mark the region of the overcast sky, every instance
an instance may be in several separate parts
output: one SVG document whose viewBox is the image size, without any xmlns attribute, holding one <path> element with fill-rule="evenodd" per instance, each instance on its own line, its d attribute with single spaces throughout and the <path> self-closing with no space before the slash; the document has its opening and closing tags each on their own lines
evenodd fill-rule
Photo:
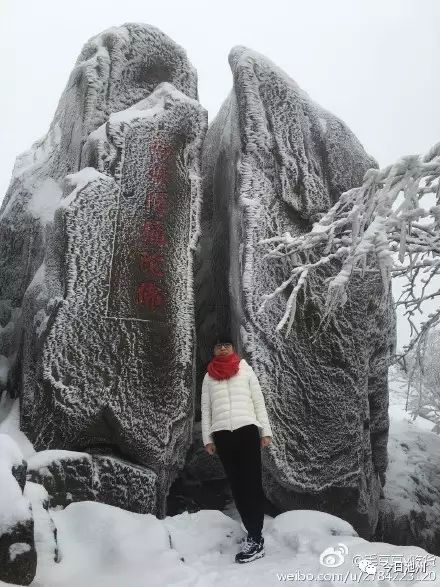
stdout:
<svg viewBox="0 0 440 587">
<path fill-rule="evenodd" d="M 231 0 L 208 1 L 124 0 L 26 1 L 0 0 L 1 141 L 0 148 L 0 203 L 9 183 L 15 157 L 46 132 L 81 47 L 92 36 L 109 27 L 131 22 L 144 22 L 158 27 L 184 48 L 198 72 L 200 100 L 212 120 L 231 87 L 232 79 L 227 57 L 233 45 L 244 45 L 264 54 L 287 72 L 313 99 L 345 121 L 381 166 L 389 164 L 402 155 L 424 152 L 440 139 L 440 118 L 438 110 L 440 91 L 439 61 L 440 51 L 440 0 Z"/>
</svg>

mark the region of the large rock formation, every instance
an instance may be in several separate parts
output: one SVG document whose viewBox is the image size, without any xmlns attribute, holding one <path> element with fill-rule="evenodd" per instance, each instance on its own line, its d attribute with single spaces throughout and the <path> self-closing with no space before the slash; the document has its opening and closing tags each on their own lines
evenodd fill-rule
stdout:
<svg viewBox="0 0 440 587">
<path fill-rule="evenodd" d="M 185 51 L 155 27 L 130 23 L 120 27 L 113 27 L 92 38 L 84 45 L 59 102 L 54 118 L 46 135 L 34 143 L 29 150 L 17 157 L 10 186 L 0 208 L 0 352 L 0 358 L 8 364 L 8 391 L 15 398 L 20 388 L 21 331 L 20 318 L 24 293 L 42 263 L 46 249 L 45 226 L 53 220 L 54 210 L 59 204 L 66 174 L 77 172 L 85 165 L 81 161 L 82 150 L 91 132 L 106 123 L 111 113 L 123 110 L 150 95 L 159 83 L 166 81 L 190 98 L 197 99 L 197 73 L 187 58 Z"/>
<path fill-rule="evenodd" d="M 197 99 L 197 73 L 187 59 L 185 51 L 155 27 L 140 24 L 130 23 L 120 27 L 113 27 L 90 39 L 84 46 L 76 62 L 60 100 L 48 133 L 33 144 L 29 150 L 17 157 L 10 186 L 0 207 L 0 323 L 3 327 L 12 321 L 11 327 L 16 324 L 24 293 L 42 261 L 45 249 L 44 238 L 44 227 L 53 217 L 53 212 L 60 199 L 65 174 L 76 172 L 85 165 L 81 161 L 82 148 L 90 133 L 106 122 L 111 113 L 123 110 L 145 98 L 162 82 L 167 81 L 190 98 Z M 0 355 L 5 355 L 13 362 L 17 343 L 2 333 L 0 340 Z"/>
<path fill-rule="evenodd" d="M 0 352 L 12 363 L 7 383 L 11 395 L 21 396 L 21 425 L 37 450 L 58 449 L 105 454 L 107 466 L 94 467 L 93 474 L 112 475 L 113 483 L 100 483 L 100 499 L 117 505 L 165 515 L 167 490 L 184 462 L 193 427 L 195 347 L 192 277 L 192 258 L 198 234 L 198 213 L 201 198 L 199 162 L 201 145 L 207 125 L 207 114 L 197 101 L 196 75 L 183 50 L 154 27 L 130 24 L 104 32 L 90 40 L 82 51 L 62 98 L 47 136 L 17 161 L 13 179 L 0 213 L 0 298 L 6 311 L 6 328 L 0 331 Z M 126 473 L 129 466 L 144 468 L 143 480 L 149 485 L 139 492 L 138 473 Z M 130 489 L 139 493 L 127 499 Z M 107 465 L 113 456 L 118 462 Z"/>
<path fill-rule="evenodd" d="M 378 503 L 387 463 L 388 406 L 387 359 L 395 337 L 391 295 L 382 303 L 383 283 L 375 270 L 352 280 L 345 305 L 327 330 L 318 331 L 327 274 L 322 269 L 320 294 L 313 298 L 301 295 L 291 335 L 275 332 L 289 289 L 257 315 L 263 294 L 273 291 L 289 273 L 289 262 L 268 261 L 258 240 L 287 232 L 300 235 L 348 189 L 361 183 L 365 170 L 376 165 L 343 122 L 317 105 L 284 73 L 262 55 L 238 46 L 229 55 L 235 85 L 206 134 L 208 116 L 197 100 L 197 77 L 183 50 L 153 26 L 127 24 L 95 36 L 83 47 L 47 135 L 17 159 L 11 184 L 0 211 L 0 364 L 7 365 L 9 395 L 21 397 L 21 426 L 39 451 L 56 448 L 73 452 L 48 462 L 35 459 L 30 479 L 44 485 L 51 503 L 63 505 L 85 497 L 164 517 L 169 488 L 184 464 L 198 411 L 200 382 L 218 330 L 231 329 L 239 352 L 252 364 L 263 387 L 275 441 L 263 454 L 265 495 L 277 509 L 321 509 L 347 519 L 364 538 L 372 535 L 377 521 Z M 196 448 L 187 462 L 188 477 L 204 477 Z M 203 193 L 200 160 L 203 151 Z"/>
<path fill-rule="evenodd" d="M 380 480 L 387 466 L 388 405 L 387 360 L 395 340 L 395 319 L 390 290 L 387 303 L 381 301 L 383 285 L 378 270 L 356 277 L 349 287 L 348 301 L 328 328 L 318 332 L 324 295 L 326 271 L 321 271 L 322 295 L 314 298 L 300 295 L 296 317 L 290 335 L 274 331 L 283 314 L 290 289 L 267 305 L 264 313 L 256 314 L 265 294 L 274 291 L 290 274 L 288 262 L 264 258 L 267 249 L 257 241 L 289 232 L 294 236 L 311 230 L 312 223 L 336 201 L 342 192 L 361 183 L 366 169 L 377 166 L 343 122 L 314 103 L 282 70 L 258 53 L 240 46 L 232 48 L 229 57 L 234 86 L 209 128 L 203 147 L 204 198 L 201 216 L 202 232 L 197 261 L 197 324 L 200 376 L 209 357 L 216 332 L 226 327 L 232 331 L 239 353 L 253 365 L 264 392 L 274 435 L 270 449 L 263 451 L 265 493 L 272 503 L 282 510 L 295 508 L 324 510 L 348 520 L 364 538 L 372 536 L 377 522 Z"/>
</svg>

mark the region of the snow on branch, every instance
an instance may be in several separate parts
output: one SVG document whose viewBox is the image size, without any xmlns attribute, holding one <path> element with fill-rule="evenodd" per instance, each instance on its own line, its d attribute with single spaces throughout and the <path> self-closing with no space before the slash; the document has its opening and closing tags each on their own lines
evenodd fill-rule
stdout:
<svg viewBox="0 0 440 587">
<path fill-rule="evenodd" d="M 412 330 L 410 344 L 404 347 L 406 353 L 417 343 L 422 341 L 428 331 L 440 322 L 440 309 L 429 315 L 427 320 L 417 329 L 412 318 L 425 300 L 440 296 L 440 289 L 427 295 L 427 289 L 439 273 L 440 263 L 440 142 L 424 156 L 416 155 L 403 157 L 394 164 L 382 169 L 369 169 L 365 174 L 362 185 L 343 193 L 333 207 L 314 223 L 311 231 L 294 237 L 288 231 L 282 235 L 260 240 L 258 244 L 270 245 L 272 249 L 263 256 L 275 259 L 288 259 L 292 269 L 289 277 L 271 293 L 265 294 L 258 312 L 262 312 L 267 302 L 279 294 L 288 287 L 292 288 L 286 306 L 285 313 L 275 329 L 280 330 L 287 324 L 287 335 L 290 331 L 295 315 L 298 292 L 312 283 L 314 274 L 319 267 L 329 266 L 331 276 L 328 281 L 324 320 L 329 318 L 337 307 L 345 303 L 347 283 L 357 267 L 364 272 L 372 261 L 381 273 L 387 294 L 389 276 L 406 278 L 406 284 L 397 304 L 403 304 Z M 426 196 L 436 203 L 428 208 L 420 201 Z M 417 285 L 420 281 L 423 285 L 419 293 Z"/>
</svg>

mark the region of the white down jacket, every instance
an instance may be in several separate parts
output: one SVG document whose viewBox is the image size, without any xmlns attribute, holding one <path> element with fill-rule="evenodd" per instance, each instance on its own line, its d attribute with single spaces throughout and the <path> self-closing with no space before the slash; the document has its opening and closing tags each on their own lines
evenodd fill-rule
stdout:
<svg viewBox="0 0 440 587">
<path fill-rule="evenodd" d="M 248 424 L 257 424 L 261 436 L 273 436 L 266 411 L 264 397 L 255 372 L 245 359 L 241 359 L 238 372 L 228 379 L 220 380 L 213 379 L 207 371 L 203 380 L 201 398 L 201 415 L 202 439 L 204 445 L 214 442 L 211 433 L 218 430 L 234 430 Z"/>
</svg>

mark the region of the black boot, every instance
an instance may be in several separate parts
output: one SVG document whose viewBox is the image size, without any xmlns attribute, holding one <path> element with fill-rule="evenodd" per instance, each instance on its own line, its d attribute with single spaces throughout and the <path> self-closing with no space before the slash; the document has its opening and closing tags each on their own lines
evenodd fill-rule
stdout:
<svg viewBox="0 0 440 587">
<path fill-rule="evenodd" d="M 235 558 L 235 562 L 242 563 L 250 562 L 256 559 L 264 556 L 264 538 L 262 537 L 255 539 L 249 536 L 244 540 L 240 551 Z"/>
</svg>

